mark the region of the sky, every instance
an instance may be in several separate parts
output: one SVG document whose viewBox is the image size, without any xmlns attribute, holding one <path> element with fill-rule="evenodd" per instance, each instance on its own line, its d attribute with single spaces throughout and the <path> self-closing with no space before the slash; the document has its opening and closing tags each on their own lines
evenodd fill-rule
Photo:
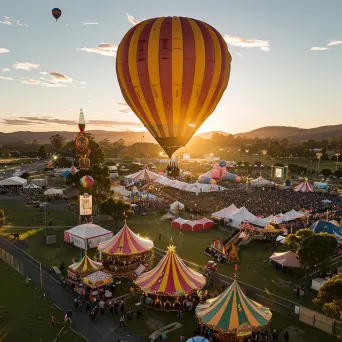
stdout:
<svg viewBox="0 0 342 342">
<path fill-rule="evenodd" d="M 186 16 L 202 20 L 213 26 L 224 36 L 232 57 L 231 74 L 228 87 L 215 111 L 204 123 L 197 133 L 216 130 L 232 133 L 246 132 L 264 126 L 284 125 L 307 128 L 325 125 L 341 124 L 342 104 L 342 0 L 291 0 L 285 1 L 263 0 L 144 0 L 100 0 L 36 0 L 32 1 L 12 0 L 0 0 L 0 132 L 25 131 L 50 131 L 60 130 L 75 131 L 79 110 L 83 108 L 88 125 L 86 129 L 127 130 L 144 130 L 139 120 L 124 102 L 117 80 L 115 69 L 115 58 L 116 48 L 125 33 L 135 24 L 144 19 L 162 16 Z M 57 23 L 50 14 L 53 7 L 59 7 L 63 13 Z"/>
</svg>

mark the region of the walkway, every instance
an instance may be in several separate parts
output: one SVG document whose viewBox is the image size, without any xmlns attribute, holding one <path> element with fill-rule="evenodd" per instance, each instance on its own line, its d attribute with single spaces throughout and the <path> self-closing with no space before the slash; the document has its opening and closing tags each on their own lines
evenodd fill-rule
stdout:
<svg viewBox="0 0 342 342">
<path fill-rule="evenodd" d="M 48 270 L 43 267 L 42 277 L 43 283 L 43 290 L 47 297 L 55 303 L 64 313 L 71 309 L 73 309 L 73 323 L 72 328 L 87 338 L 89 342 L 109 342 L 121 340 L 125 342 L 144 342 L 150 339 L 134 335 L 126 328 L 118 328 L 119 321 L 113 321 L 111 317 L 108 309 L 104 316 L 98 315 L 98 320 L 94 322 L 89 320 L 89 315 L 83 311 L 81 312 L 73 308 L 73 300 L 74 296 L 72 291 L 69 289 L 63 288 L 57 280 L 50 275 Z M 0 237 L 0 248 L 4 249 L 22 262 L 25 270 L 25 274 L 29 276 L 38 288 L 40 287 L 40 282 L 39 263 L 23 251 L 13 244 Z"/>
</svg>

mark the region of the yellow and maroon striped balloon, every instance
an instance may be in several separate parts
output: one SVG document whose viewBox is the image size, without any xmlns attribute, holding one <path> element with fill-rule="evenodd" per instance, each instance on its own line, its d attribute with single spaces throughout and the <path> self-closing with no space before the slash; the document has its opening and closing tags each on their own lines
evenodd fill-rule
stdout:
<svg viewBox="0 0 342 342">
<path fill-rule="evenodd" d="M 226 43 L 218 31 L 204 22 L 194 19 L 182 17 L 160 17 L 146 20 L 136 25 L 128 31 L 120 43 L 117 53 L 116 64 L 116 70 L 119 83 L 122 93 L 127 103 L 149 131 L 170 157 L 179 148 L 186 145 L 196 131 L 215 109 L 227 86 L 230 73 L 231 56 Z"/>
</svg>

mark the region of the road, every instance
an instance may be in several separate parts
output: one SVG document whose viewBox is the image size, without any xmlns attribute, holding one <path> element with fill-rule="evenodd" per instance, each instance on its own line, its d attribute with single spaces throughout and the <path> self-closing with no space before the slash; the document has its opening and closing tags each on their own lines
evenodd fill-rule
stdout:
<svg viewBox="0 0 342 342">
<path fill-rule="evenodd" d="M 118 328 L 118 321 L 113 321 L 107 308 L 107 311 L 104 316 L 98 315 L 98 321 L 90 321 L 89 317 L 90 316 L 83 311 L 81 312 L 73 308 L 73 302 L 74 294 L 69 288 L 65 288 L 54 278 L 50 275 L 48 270 L 43 267 L 42 277 L 43 285 L 43 290 L 47 298 L 52 301 L 65 313 L 69 310 L 73 310 L 72 328 L 85 337 L 91 342 L 109 342 L 121 340 L 125 342 L 142 342 L 149 341 L 148 338 L 137 336 L 131 333 L 128 328 Z M 40 280 L 39 263 L 34 259 L 29 256 L 15 245 L 0 237 L 0 247 L 8 252 L 18 259 L 24 264 L 25 274 L 29 276 L 38 288 L 40 287 Z"/>
</svg>

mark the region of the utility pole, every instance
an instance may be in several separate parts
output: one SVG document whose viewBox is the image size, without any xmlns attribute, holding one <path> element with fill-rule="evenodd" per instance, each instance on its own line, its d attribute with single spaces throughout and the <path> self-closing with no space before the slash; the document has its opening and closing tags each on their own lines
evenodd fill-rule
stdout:
<svg viewBox="0 0 342 342">
<path fill-rule="evenodd" d="M 45 239 L 47 235 L 47 204 L 46 202 L 44 206 L 45 218 Z"/>
</svg>

